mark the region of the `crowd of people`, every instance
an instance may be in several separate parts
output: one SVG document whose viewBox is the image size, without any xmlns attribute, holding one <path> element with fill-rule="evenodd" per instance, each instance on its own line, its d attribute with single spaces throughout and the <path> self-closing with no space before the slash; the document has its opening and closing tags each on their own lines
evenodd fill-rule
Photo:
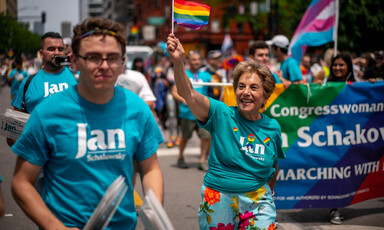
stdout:
<svg viewBox="0 0 384 230">
<path fill-rule="evenodd" d="M 12 182 L 12 190 L 15 200 L 29 217 L 42 229 L 54 226 L 61 229 L 82 229 L 108 186 L 121 174 L 127 179 L 128 191 L 109 225 L 111 229 L 134 229 L 137 219 L 133 199 L 135 173 L 140 172 L 145 194 L 150 188 L 162 204 L 163 198 L 163 179 L 156 153 L 167 129 L 169 135 L 164 137 L 168 148 L 179 147 L 179 154 L 175 162 L 177 167 L 184 169 L 190 167 L 183 157 L 188 142 L 195 130 L 200 140 L 200 156 L 198 169 L 206 172 L 201 191 L 202 202 L 199 206 L 199 225 L 201 229 L 241 226 L 250 221 L 255 228 L 275 229 L 276 225 L 276 209 L 272 197 L 278 169 L 278 160 L 286 158 L 282 150 L 281 127 L 276 121 L 258 111 L 264 107 L 276 84 L 282 83 L 286 89 L 292 84 L 371 81 L 384 80 L 383 52 L 375 52 L 357 58 L 345 53 L 334 54 L 332 50 L 326 50 L 322 58 L 305 53 L 300 63 L 288 55 L 289 39 L 283 35 L 277 35 L 268 41 L 255 41 L 250 46 L 244 61 L 235 63 L 230 69 L 222 67 L 226 58 L 220 50 L 193 50 L 185 51 L 180 41 L 172 34 L 167 37 L 167 50 L 158 50 L 150 58 L 150 65 L 140 58 L 133 60 L 133 68 L 127 70 L 125 52 L 126 43 L 124 27 L 112 20 L 97 18 L 89 18 L 74 27 L 74 36 L 70 39 L 63 39 L 58 33 L 48 32 L 42 36 L 39 53 L 41 65 L 37 58 L 34 64 L 16 56 L 13 60 L 1 58 L 1 83 L 11 86 L 11 105 L 17 110 L 31 114 L 23 133 L 17 141 L 7 137 L 7 143 L 18 157 Z M 224 95 L 221 83 L 231 83 L 234 88 L 237 106 L 229 107 L 222 102 Z M 330 221 L 335 224 L 342 224 L 342 216 L 337 209 L 332 209 Z M 63 65 L 57 63 L 56 57 L 70 55 L 72 63 Z M 0 216 L 4 211 L 3 199 L 0 191 Z M 262 144 L 267 139 L 271 141 L 268 149 Z M 257 157 L 260 152 L 267 157 Z M 220 196 L 220 201 L 210 198 Z"/>
</svg>

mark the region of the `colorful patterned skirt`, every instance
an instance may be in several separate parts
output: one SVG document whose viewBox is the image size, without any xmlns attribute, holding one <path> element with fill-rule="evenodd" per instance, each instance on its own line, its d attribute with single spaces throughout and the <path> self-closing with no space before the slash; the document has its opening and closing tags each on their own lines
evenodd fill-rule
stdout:
<svg viewBox="0 0 384 230">
<path fill-rule="evenodd" d="M 238 230 L 236 229 L 247 230 L 257 229 L 264 230 L 272 230 L 276 228 L 275 222 L 276 216 L 276 209 L 269 186 L 266 184 L 257 190 L 252 192 L 244 193 L 234 193 L 232 194 L 216 191 L 208 187 L 203 184 L 201 189 L 202 201 L 200 204 L 198 216 L 200 229 L 203 230 Z"/>
</svg>

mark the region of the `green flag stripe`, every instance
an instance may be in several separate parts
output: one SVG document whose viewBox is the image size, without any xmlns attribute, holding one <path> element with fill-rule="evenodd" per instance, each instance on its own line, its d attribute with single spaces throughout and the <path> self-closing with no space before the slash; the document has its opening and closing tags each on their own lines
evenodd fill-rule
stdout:
<svg viewBox="0 0 384 230">
<path fill-rule="evenodd" d="M 190 19 L 204 21 L 209 21 L 209 16 L 204 16 L 188 15 L 175 13 L 174 17 L 177 18 Z"/>
</svg>

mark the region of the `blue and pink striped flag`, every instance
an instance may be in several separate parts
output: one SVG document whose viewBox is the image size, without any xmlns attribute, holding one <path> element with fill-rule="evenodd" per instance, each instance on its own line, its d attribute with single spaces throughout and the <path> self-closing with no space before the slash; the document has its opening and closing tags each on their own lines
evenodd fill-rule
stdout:
<svg viewBox="0 0 384 230">
<path fill-rule="evenodd" d="M 338 0 L 313 0 L 306 11 L 291 40 L 289 48 L 289 53 L 294 58 L 300 63 L 302 57 L 308 45 L 309 46 L 319 46 L 327 43 L 336 40 L 337 32 L 335 29 L 335 24 L 337 23 L 336 10 L 337 12 L 336 5 Z"/>
</svg>

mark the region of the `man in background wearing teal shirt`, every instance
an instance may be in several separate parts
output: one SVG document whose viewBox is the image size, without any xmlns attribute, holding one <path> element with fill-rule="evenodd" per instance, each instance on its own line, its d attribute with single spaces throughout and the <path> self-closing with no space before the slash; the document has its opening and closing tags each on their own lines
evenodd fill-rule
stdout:
<svg viewBox="0 0 384 230">
<path fill-rule="evenodd" d="M 210 135 L 208 131 L 198 126 L 196 119 L 186 104 L 184 99 L 177 94 L 177 90 L 175 86 L 172 91 L 174 98 L 181 102 L 180 105 L 180 111 L 179 116 L 181 120 L 181 125 L 182 135 L 179 147 L 179 155 L 177 165 L 180 168 L 188 168 L 188 166 L 184 160 L 184 151 L 188 141 L 192 136 L 194 129 L 198 135 L 201 140 L 201 150 L 199 164 L 198 169 L 204 171 L 208 170 L 208 166 L 206 162 L 206 156 L 209 150 L 210 146 Z M 212 77 L 208 72 L 199 70 L 201 66 L 201 55 L 196 51 L 191 51 L 188 55 L 189 70 L 185 70 L 191 83 L 199 83 L 210 82 Z M 206 96 L 208 95 L 208 87 L 200 85 L 193 85 L 194 89 L 200 93 Z"/>
</svg>

